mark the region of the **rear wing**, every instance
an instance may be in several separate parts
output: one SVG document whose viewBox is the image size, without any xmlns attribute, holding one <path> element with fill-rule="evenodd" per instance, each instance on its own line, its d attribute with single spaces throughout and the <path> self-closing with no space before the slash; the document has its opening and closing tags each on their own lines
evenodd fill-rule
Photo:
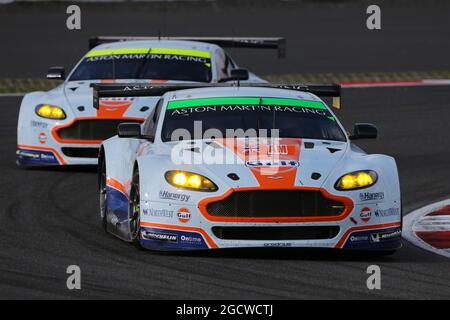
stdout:
<svg viewBox="0 0 450 320">
<path fill-rule="evenodd" d="M 139 40 L 173 40 L 192 41 L 196 41 L 214 44 L 226 48 L 246 48 L 269 49 L 276 49 L 278 52 L 278 57 L 283 59 L 286 55 L 286 39 L 281 37 L 158 37 L 136 36 L 125 37 L 123 36 L 100 36 L 89 39 L 89 50 L 101 44 L 115 42 Z"/>
<path fill-rule="evenodd" d="M 235 87 L 235 84 L 225 83 L 221 84 L 171 84 L 165 85 L 127 84 L 92 84 L 93 90 L 93 99 L 94 107 L 98 110 L 101 98 L 130 97 L 148 97 L 161 96 L 168 92 L 189 89 L 223 87 Z M 259 83 L 241 83 L 240 86 L 245 87 L 270 88 L 291 90 L 311 93 L 321 97 L 333 97 L 333 107 L 337 109 L 341 109 L 341 86 L 338 84 L 281 84 Z"/>
</svg>

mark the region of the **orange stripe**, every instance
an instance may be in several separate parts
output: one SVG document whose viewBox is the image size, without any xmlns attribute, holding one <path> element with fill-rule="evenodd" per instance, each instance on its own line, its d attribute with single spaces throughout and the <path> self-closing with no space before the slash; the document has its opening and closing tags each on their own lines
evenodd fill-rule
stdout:
<svg viewBox="0 0 450 320">
<path fill-rule="evenodd" d="M 277 144 L 273 144 L 270 138 L 263 139 L 255 139 L 251 140 L 243 139 L 223 139 L 217 141 L 230 150 L 244 162 L 251 161 L 265 161 L 272 162 L 287 161 L 291 160 L 299 162 L 302 142 L 302 139 L 292 138 L 282 138 L 276 139 Z M 290 187 L 294 187 L 298 168 L 294 167 L 270 166 L 264 166 L 260 167 L 250 167 L 249 169 L 255 177 L 262 188 L 267 189 L 277 189 Z"/>
<path fill-rule="evenodd" d="M 145 222 L 141 221 L 141 226 L 153 227 L 157 228 L 186 231 L 192 231 L 200 233 L 205 239 L 210 247 L 211 248 L 219 248 L 215 242 L 213 240 L 203 229 L 195 227 L 181 226 L 173 225 L 161 224 Z"/>
<path fill-rule="evenodd" d="M 61 165 L 67 165 L 67 163 L 64 159 L 59 153 L 58 151 L 53 148 L 47 147 L 40 147 L 25 145 L 17 145 L 18 148 L 28 149 L 44 151 L 49 151 L 54 153 Z"/>
<path fill-rule="evenodd" d="M 268 190 L 260 187 L 251 187 L 230 189 L 224 194 L 220 196 L 203 199 L 203 200 L 199 202 L 199 209 L 202 214 L 207 220 L 217 222 L 254 222 L 277 223 L 288 223 L 311 222 L 334 222 L 343 220 L 351 213 L 354 207 L 353 201 L 349 198 L 340 196 L 336 196 L 329 193 L 324 189 L 309 187 L 286 187 L 276 189 L 278 190 L 295 190 L 320 191 L 325 198 L 344 203 L 345 208 L 342 214 L 338 216 L 291 217 L 280 217 L 258 218 L 221 217 L 208 215 L 207 206 L 210 203 L 222 200 L 230 196 L 233 192 L 261 190 Z"/>
<path fill-rule="evenodd" d="M 128 197 L 128 193 L 126 188 L 123 184 L 116 180 L 110 177 L 107 177 L 107 185 L 119 191 L 124 194 L 124 195 Z"/>
<path fill-rule="evenodd" d="M 97 111 L 97 115 L 99 119 L 112 119 L 123 118 L 126 112 L 132 104 L 132 101 L 123 101 L 105 100 L 101 100 L 100 103 L 99 107 Z"/>
<path fill-rule="evenodd" d="M 336 248 L 342 248 L 344 245 L 350 234 L 356 231 L 360 231 L 385 228 L 393 227 L 397 227 L 401 226 L 401 222 L 394 222 L 396 223 L 391 223 L 375 225 L 367 226 L 353 227 L 347 230 L 347 232 L 343 235 L 339 241 L 336 246 Z"/>
</svg>

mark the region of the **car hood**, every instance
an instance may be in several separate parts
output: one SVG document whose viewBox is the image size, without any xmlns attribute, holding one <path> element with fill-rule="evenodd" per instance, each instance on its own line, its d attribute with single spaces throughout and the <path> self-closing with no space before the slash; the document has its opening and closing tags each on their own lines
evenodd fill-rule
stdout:
<svg viewBox="0 0 450 320">
<path fill-rule="evenodd" d="M 281 138 L 274 141 L 267 139 L 227 139 L 184 141 L 177 143 L 171 142 L 165 144 L 167 149 L 165 151 L 170 158 L 170 164 L 175 164 L 183 170 L 189 170 L 204 174 L 216 181 L 221 181 L 231 188 L 260 187 L 267 189 L 288 189 L 293 187 L 306 186 L 318 188 L 322 186 L 328 177 L 338 165 L 348 150 L 348 142 L 343 142 L 289 138 Z"/>
</svg>

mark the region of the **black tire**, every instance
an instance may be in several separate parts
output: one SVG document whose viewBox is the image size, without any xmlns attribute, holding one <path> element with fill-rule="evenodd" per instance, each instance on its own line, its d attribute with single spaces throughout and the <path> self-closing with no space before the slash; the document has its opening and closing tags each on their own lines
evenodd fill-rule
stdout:
<svg viewBox="0 0 450 320">
<path fill-rule="evenodd" d="M 143 249 L 140 243 L 141 238 L 140 227 L 140 191 L 139 176 L 139 172 L 137 168 L 134 170 L 130 192 L 130 197 L 128 213 L 129 211 L 129 221 L 130 239 L 134 246 L 139 249 Z"/>
<path fill-rule="evenodd" d="M 107 226 L 106 207 L 107 195 L 106 188 L 107 182 L 106 169 L 106 165 L 104 156 L 102 156 L 99 160 L 99 165 L 98 169 L 99 175 L 99 204 L 100 214 L 102 227 L 106 232 L 107 230 Z"/>
</svg>

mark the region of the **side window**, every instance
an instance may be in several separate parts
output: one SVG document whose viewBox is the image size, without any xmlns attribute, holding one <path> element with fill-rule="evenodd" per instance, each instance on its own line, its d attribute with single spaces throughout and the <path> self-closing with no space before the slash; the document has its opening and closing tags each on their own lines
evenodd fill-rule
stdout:
<svg viewBox="0 0 450 320">
<path fill-rule="evenodd" d="M 217 71 L 217 77 L 218 81 L 225 79 L 229 77 L 229 73 L 227 69 L 227 58 L 223 50 L 219 49 L 216 52 L 215 56 Z"/>
<path fill-rule="evenodd" d="M 159 119 L 162 107 L 165 101 L 161 98 L 158 102 L 156 106 L 155 111 L 152 116 L 149 120 L 149 122 L 144 129 L 145 135 L 150 136 L 155 136 L 157 128 L 157 124 Z"/>
</svg>

